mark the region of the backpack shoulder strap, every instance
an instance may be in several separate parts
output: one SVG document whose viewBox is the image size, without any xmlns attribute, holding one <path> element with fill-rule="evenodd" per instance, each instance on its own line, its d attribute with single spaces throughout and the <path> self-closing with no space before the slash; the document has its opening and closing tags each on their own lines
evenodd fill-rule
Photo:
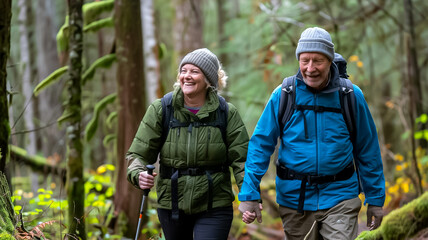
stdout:
<svg viewBox="0 0 428 240">
<path fill-rule="evenodd" d="M 171 119 L 173 115 L 172 99 L 173 93 L 174 92 L 169 92 L 163 96 L 161 100 L 162 108 L 162 126 L 163 126 L 161 138 L 162 143 L 160 147 L 161 149 L 166 139 L 166 138 L 169 132 Z"/>
<path fill-rule="evenodd" d="M 221 131 L 222 137 L 224 142 L 228 147 L 227 140 L 227 134 L 226 134 L 228 119 L 228 113 L 229 107 L 226 101 L 222 96 L 218 95 L 219 101 L 219 107 L 217 110 L 217 115 L 216 117 L 219 122 L 219 127 Z"/>
<path fill-rule="evenodd" d="M 295 87 L 296 85 L 295 80 L 295 76 L 291 76 L 284 79 L 281 86 L 281 92 L 279 108 L 278 113 L 278 118 L 280 129 L 280 135 L 282 135 L 283 129 L 285 125 L 289 120 L 290 119 L 292 114 L 293 114 L 295 99 L 296 92 Z"/>
<path fill-rule="evenodd" d="M 342 109 L 342 113 L 347 126 L 348 130 L 350 134 L 352 143 L 354 144 L 355 138 L 355 131 L 356 133 L 355 124 L 354 112 L 355 108 L 355 95 L 352 82 L 349 79 L 345 78 L 340 78 L 340 100 Z"/>
</svg>

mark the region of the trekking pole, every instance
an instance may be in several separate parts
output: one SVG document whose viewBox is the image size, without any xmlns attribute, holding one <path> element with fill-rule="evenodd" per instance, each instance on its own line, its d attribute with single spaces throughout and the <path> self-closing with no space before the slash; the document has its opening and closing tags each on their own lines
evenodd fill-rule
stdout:
<svg viewBox="0 0 428 240">
<path fill-rule="evenodd" d="M 140 231 L 141 223 L 142 221 L 143 209 L 146 199 L 150 191 L 150 189 L 144 189 L 143 192 L 142 202 L 141 202 L 139 218 L 138 223 L 137 230 L 135 238 L 135 240 L 138 240 L 139 235 Z M 149 175 L 153 175 L 153 170 L 156 168 L 152 165 L 147 165 L 146 167 Z"/>
</svg>

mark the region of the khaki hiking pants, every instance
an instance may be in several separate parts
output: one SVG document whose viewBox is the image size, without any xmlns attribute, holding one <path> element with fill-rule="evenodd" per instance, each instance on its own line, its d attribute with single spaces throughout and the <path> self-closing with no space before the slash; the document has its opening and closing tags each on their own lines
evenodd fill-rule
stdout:
<svg viewBox="0 0 428 240">
<path fill-rule="evenodd" d="M 303 215 L 297 212 L 297 210 L 281 206 L 279 206 L 279 212 L 282 219 L 286 240 L 302 240 L 337 239 L 341 240 L 356 239 L 358 232 L 358 216 L 361 206 L 361 201 L 357 196 L 357 198 L 346 200 L 329 209 L 314 211 L 305 211 Z"/>
</svg>

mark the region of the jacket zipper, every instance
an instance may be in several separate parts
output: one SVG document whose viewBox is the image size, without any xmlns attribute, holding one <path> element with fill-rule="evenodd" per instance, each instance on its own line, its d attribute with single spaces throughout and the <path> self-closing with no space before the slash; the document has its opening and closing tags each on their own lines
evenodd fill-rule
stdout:
<svg viewBox="0 0 428 240">
<path fill-rule="evenodd" d="M 319 173 L 318 165 L 319 161 L 319 156 L 318 151 L 319 147 L 318 130 L 318 120 L 317 122 L 318 113 L 316 112 L 314 112 L 315 116 L 315 131 L 316 149 L 316 175 L 320 174 Z M 318 187 L 316 184 L 315 188 L 316 194 L 317 200 L 316 198 L 317 209 L 319 209 L 319 194 Z M 315 105 L 317 105 L 317 100 L 318 94 L 315 94 Z"/>
<path fill-rule="evenodd" d="M 179 143 L 179 139 L 181 128 L 177 128 L 177 132 L 176 136 L 177 134 L 176 139 L 177 137 L 176 141 L 175 154 L 176 157 L 178 157 L 178 151 Z"/>
<path fill-rule="evenodd" d="M 191 121 L 190 123 L 187 130 L 187 144 L 186 148 L 187 148 L 186 160 L 188 165 L 190 165 L 190 149 L 192 132 L 193 124 Z M 188 177 L 189 182 L 185 183 L 187 184 L 185 185 L 190 184 L 192 187 L 193 185 L 193 179 L 195 178 L 191 177 Z M 190 195 L 189 200 L 192 201 L 193 197 L 193 193 L 194 189 L 193 186 L 191 190 L 190 193 Z M 190 213 L 191 215 L 192 213 L 192 209 L 189 209 Z M 188 205 L 190 206 L 193 204 L 191 203 Z"/>
<path fill-rule="evenodd" d="M 210 139 L 210 134 L 211 132 L 209 127 L 208 129 L 208 133 L 206 145 L 206 157 L 208 160 L 208 151 Z"/>
</svg>

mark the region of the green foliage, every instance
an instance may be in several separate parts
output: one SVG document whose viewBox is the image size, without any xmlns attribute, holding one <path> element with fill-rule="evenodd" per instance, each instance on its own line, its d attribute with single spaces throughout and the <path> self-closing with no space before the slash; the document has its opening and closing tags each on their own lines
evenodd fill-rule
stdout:
<svg viewBox="0 0 428 240">
<path fill-rule="evenodd" d="M 94 227 L 93 229 L 88 231 L 88 236 L 92 237 L 96 237 L 104 239 L 119 239 L 117 235 L 113 236 L 109 235 L 107 227 L 108 227 L 105 223 L 110 221 L 113 216 L 111 209 L 113 204 L 112 199 L 114 192 L 114 183 L 112 180 L 111 176 L 106 173 L 111 173 L 115 171 L 115 166 L 109 164 L 105 164 L 98 167 L 95 173 L 91 175 L 88 179 L 85 184 L 85 206 L 87 210 L 88 214 L 86 220 L 89 225 Z M 93 231 L 97 229 L 100 229 L 100 231 Z"/>
<path fill-rule="evenodd" d="M 96 70 L 99 68 L 110 68 L 111 64 L 116 61 L 116 55 L 114 54 L 109 54 L 97 59 L 85 72 L 82 77 L 82 85 L 85 85 L 86 81 L 92 79 L 94 75 Z"/>
<path fill-rule="evenodd" d="M 58 81 L 63 74 L 65 74 L 68 70 L 68 66 L 64 66 L 56 70 L 52 73 L 46 78 L 41 81 L 35 88 L 33 92 L 36 97 L 40 92 Z"/>
<path fill-rule="evenodd" d="M 428 227 L 428 191 L 420 197 L 416 199 L 402 207 L 391 212 L 385 217 L 381 225 L 378 229 L 374 231 L 370 231 L 362 232 L 357 239 L 364 240 L 381 239 L 396 240 L 403 239 L 407 239 L 413 236 L 421 230 Z"/>
<path fill-rule="evenodd" d="M 86 127 L 85 132 L 87 142 L 88 141 L 90 141 L 95 134 L 96 131 L 98 127 L 98 122 L 99 116 L 101 111 L 106 108 L 107 105 L 114 102 L 116 98 L 117 94 L 115 93 L 107 96 L 95 105 L 93 117 Z"/>
<path fill-rule="evenodd" d="M 11 234 L 13 234 L 16 222 L 14 212 L 14 206 L 11 199 L 11 196 L 8 183 L 7 182 L 6 176 L 1 171 L 0 174 L 0 233 L 5 233 L 6 237 L 6 233 Z"/>
<path fill-rule="evenodd" d="M 117 135 L 115 134 L 110 134 L 106 136 L 105 136 L 103 140 L 103 144 L 106 148 L 110 142 L 117 139 Z"/>
<path fill-rule="evenodd" d="M 15 240 L 15 238 L 13 236 L 6 232 L 0 232 L 0 239 L 5 240 Z"/>
<path fill-rule="evenodd" d="M 65 122 L 72 118 L 74 116 L 74 112 L 70 111 L 69 108 L 66 108 L 66 109 L 63 113 L 57 120 L 58 124 L 60 125 Z"/>
<path fill-rule="evenodd" d="M 114 127 L 113 126 L 114 121 L 116 120 L 118 115 L 117 111 L 113 111 L 115 112 L 111 112 L 109 116 L 107 117 L 106 122 L 107 126 L 110 128 Z"/>
<path fill-rule="evenodd" d="M 58 32 L 56 37 L 57 45 L 57 53 L 59 54 L 65 52 L 67 52 L 69 47 L 68 45 L 69 43 L 69 19 L 68 15 L 66 15 L 64 24 L 63 24 Z"/>
<path fill-rule="evenodd" d="M 424 139 L 428 141 L 428 129 L 424 129 L 415 132 L 414 137 L 416 139 Z M 428 119 L 428 115 L 426 114 L 422 114 L 421 116 L 416 119 L 416 123 L 425 124 L 426 124 Z"/>
<path fill-rule="evenodd" d="M 82 8 L 83 13 L 84 25 L 87 25 L 93 22 L 101 13 L 106 12 L 110 12 L 113 10 L 114 6 L 114 0 L 107 0 L 103 1 L 96 1 L 84 4 Z"/>
<path fill-rule="evenodd" d="M 102 28 L 108 27 L 112 27 L 114 26 L 114 22 L 112 17 L 108 17 L 110 18 L 106 18 L 99 20 L 95 21 L 85 26 L 83 30 L 85 32 L 95 32 Z"/>
</svg>

